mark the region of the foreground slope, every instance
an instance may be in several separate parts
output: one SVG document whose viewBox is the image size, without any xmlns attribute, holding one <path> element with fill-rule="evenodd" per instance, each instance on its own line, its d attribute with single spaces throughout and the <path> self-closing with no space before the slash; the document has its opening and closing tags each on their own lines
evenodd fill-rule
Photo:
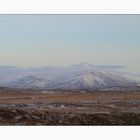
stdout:
<svg viewBox="0 0 140 140">
<path fill-rule="evenodd" d="M 0 90 L 0 125 L 140 125 L 140 92 L 108 91 L 50 91 L 34 90 L 30 90 L 12 89 L 4 88 Z"/>
</svg>

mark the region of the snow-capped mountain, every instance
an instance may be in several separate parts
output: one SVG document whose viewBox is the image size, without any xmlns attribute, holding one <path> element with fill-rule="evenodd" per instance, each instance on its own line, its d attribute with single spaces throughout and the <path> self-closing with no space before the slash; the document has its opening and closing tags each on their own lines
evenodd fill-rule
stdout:
<svg viewBox="0 0 140 140">
<path fill-rule="evenodd" d="M 49 66 L 37 68 L 28 68 L 8 67 L 0 67 L 0 86 L 3 87 L 25 88 L 31 88 L 52 89 L 72 89 L 76 90 L 81 89 L 88 89 L 92 90 L 99 89 L 120 89 L 125 87 L 126 88 L 136 88 L 138 85 L 139 87 L 138 83 L 123 76 L 114 71 L 110 68 L 107 69 L 105 66 L 96 66 L 84 63 L 76 65 L 74 65 L 67 67 L 49 67 Z"/>
</svg>

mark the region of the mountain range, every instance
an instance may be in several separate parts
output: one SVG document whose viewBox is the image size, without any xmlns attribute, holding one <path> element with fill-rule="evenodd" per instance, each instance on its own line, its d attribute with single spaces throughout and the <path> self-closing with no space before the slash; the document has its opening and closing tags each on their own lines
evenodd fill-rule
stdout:
<svg viewBox="0 0 140 140">
<path fill-rule="evenodd" d="M 139 89 L 140 85 L 137 81 L 127 78 L 123 75 L 113 69 L 119 68 L 122 66 L 106 66 L 100 65 L 96 66 L 85 63 L 81 63 L 81 64 L 74 65 L 66 67 L 54 67 L 50 66 L 31 68 L 33 67 L 14 67 L 6 66 L 0 67 L 0 86 L 3 87 L 17 88 L 26 89 L 30 88 L 39 89 L 54 90 L 58 89 L 61 90 L 135 90 Z"/>
</svg>

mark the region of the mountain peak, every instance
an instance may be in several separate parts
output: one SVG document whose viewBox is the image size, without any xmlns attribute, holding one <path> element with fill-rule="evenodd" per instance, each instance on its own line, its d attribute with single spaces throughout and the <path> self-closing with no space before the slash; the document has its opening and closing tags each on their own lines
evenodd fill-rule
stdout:
<svg viewBox="0 0 140 140">
<path fill-rule="evenodd" d="M 131 87 L 135 89 L 135 87 L 139 84 L 120 75 L 117 72 L 106 70 L 103 68 L 99 68 L 96 66 L 86 63 L 81 63 L 79 64 L 73 65 L 69 67 L 64 68 L 46 67 L 37 68 L 31 69 L 33 68 L 23 69 L 7 70 L 0 71 L 0 86 L 22 88 L 31 88 L 35 87 L 49 89 L 102 89 L 117 88 L 127 87 L 127 88 Z"/>
</svg>

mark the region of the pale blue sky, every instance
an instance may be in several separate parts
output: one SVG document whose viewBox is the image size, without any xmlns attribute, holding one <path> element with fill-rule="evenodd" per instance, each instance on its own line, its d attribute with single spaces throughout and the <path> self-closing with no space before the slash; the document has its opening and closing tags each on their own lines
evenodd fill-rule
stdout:
<svg viewBox="0 0 140 140">
<path fill-rule="evenodd" d="M 50 65 L 65 66 L 78 63 L 85 62 L 92 64 L 115 65 L 121 65 L 125 66 L 127 71 L 130 71 L 139 73 L 140 69 L 140 63 L 139 65 L 140 57 L 140 15 L 0 15 L 0 65 L 28 66 L 41 66 Z"/>
</svg>

